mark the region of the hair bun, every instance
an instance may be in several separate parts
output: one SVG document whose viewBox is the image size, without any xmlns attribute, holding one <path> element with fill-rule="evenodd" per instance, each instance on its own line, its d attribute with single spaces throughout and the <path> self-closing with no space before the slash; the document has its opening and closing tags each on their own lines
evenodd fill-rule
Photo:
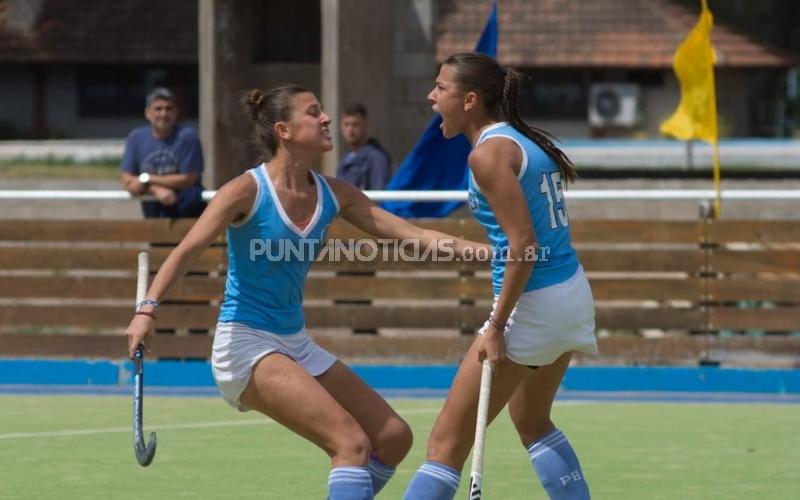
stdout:
<svg viewBox="0 0 800 500">
<path fill-rule="evenodd" d="M 248 102 L 256 108 L 260 108 L 263 104 L 265 97 L 263 93 L 258 89 L 254 89 L 249 92 L 248 97 Z"/>
<path fill-rule="evenodd" d="M 243 100 L 244 106 L 249 113 L 251 119 L 256 120 L 261 109 L 266 99 L 264 93 L 258 89 L 252 89 L 247 91 Z"/>
</svg>

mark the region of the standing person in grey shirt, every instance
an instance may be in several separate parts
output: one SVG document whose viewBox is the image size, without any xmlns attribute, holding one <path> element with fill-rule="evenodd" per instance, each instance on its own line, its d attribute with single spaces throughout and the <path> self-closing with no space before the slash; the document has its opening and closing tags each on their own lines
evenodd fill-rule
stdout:
<svg viewBox="0 0 800 500">
<path fill-rule="evenodd" d="M 350 150 L 338 165 L 337 178 L 347 182 L 363 190 L 384 190 L 391 176 L 390 161 L 389 155 L 376 139 L 369 136 L 367 114 L 365 106 L 359 103 L 353 103 L 344 108 L 340 122 L 340 131 Z"/>
</svg>

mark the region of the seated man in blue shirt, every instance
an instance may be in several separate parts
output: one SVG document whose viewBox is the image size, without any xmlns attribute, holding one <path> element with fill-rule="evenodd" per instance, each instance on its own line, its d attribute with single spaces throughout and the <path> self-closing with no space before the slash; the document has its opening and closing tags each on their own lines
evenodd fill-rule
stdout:
<svg viewBox="0 0 800 500">
<path fill-rule="evenodd" d="M 385 188 L 390 178 L 390 157 L 376 139 L 369 137 L 368 131 L 367 112 L 366 108 L 360 103 L 354 103 L 345 108 L 341 118 L 340 125 L 341 133 L 350 150 L 346 156 L 342 159 L 338 167 L 337 178 L 354 185 L 363 190 L 381 190 Z"/>
<path fill-rule="evenodd" d="M 177 116 L 174 94 L 166 88 L 156 88 L 146 97 L 145 116 L 151 125 L 136 128 L 128 135 L 121 164 L 123 188 L 134 196 L 153 195 L 157 201 L 142 201 L 143 215 L 147 218 L 161 217 L 165 218 L 198 217 L 205 207 L 202 197 L 201 177 L 204 166 L 201 145 L 196 131 L 191 127 L 176 124 Z"/>
</svg>

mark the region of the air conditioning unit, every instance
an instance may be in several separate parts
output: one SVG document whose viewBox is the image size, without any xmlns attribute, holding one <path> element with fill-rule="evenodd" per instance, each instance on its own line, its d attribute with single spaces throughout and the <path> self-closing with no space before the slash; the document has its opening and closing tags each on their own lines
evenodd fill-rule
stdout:
<svg viewBox="0 0 800 500">
<path fill-rule="evenodd" d="M 625 83 L 596 83 L 591 85 L 589 97 L 589 124 L 594 127 L 632 127 L 638 123 L 640 112 L 640 91 L 638 85 Z"/>
</svg>

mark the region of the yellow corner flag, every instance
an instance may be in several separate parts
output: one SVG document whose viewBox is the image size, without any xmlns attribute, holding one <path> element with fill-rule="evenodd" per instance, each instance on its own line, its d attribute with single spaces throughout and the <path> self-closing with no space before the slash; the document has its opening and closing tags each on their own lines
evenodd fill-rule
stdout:
<svg viewBox="0 0 800 500">
<path fill-rule="evenodd" d="M 713 64 L 715 60 L 711 39 L 711 33 L 713 25 L 713 17 L 707 5 L 707 0 L 701 0 L 702 9 L 698 22 L 677 49 L 674 60 L 674 69 L 680 83 L 681 93 L 681 100 L 677 109 L 660 127 L 661 132 L 682 140 L 700 139 L 709 142 L 713 147 L 713 164 L 714 186 L 716 192 L 715 209 L 716 216 L 720 216 L 720 187 L 719 152 L 715 85 Z"/>
</svg>

